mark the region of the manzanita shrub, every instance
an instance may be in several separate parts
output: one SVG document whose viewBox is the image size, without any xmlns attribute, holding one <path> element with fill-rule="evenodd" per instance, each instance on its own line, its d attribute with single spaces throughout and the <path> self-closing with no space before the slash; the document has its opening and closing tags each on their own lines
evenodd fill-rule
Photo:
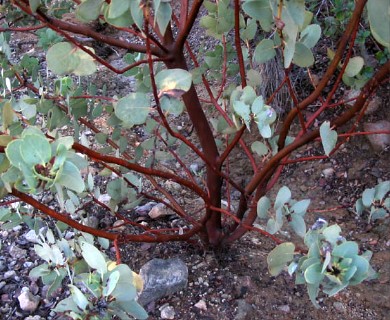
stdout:
<svg viewBox="0 0 390 320">
<path fill-rule="evenodd" d="M 336 47 L 327 49 L 327 67 L 321 78 L 313 83 L 311 92 L 297 94 L 292 78 L 300 68 L 306 68 L 308 74 L 317 61 L 312 52 L 322 35 L 321 26 L 313 20 L 313 1 L 295 0 L 221 0 L 217 1 L 97 0 L 12 0 L 1 4 L 0 54 L 1 76 L 0 192 L 5 206 L 0 213 L 6 227 L 25 221 L 32 229 L 38 219 L 35 214 L 44 214 L 83 233 L 74 245 L 79 249 L 91 273 L 78 276 L 84 284 L 82 292 L 71 279 L 72 298 L 56 306 L 59 312 L 73 312 L 72 317 L 78 318 L 91 310 L 93 316 L 103 318 L 112 314 L 106 310 L 123 310 L 115 314 L 125 319 L 130 315 L 145 317 L 135 303 L 119 298 L 114 294 L 127 284 L 135 292 L 129 268 L 102 263 L 106 258 L 85 237 L 86 233 L 112 241 L 116 247 L 127 242 L 201 241 L 207 247 L 214 248 L 229 245 L 249 231 L 255 231 L 279 244 L 267 257 L 271 274 L 276 276 L 288 265 L 289 274 L 296 274 L 297 283 L 306 283 L 311 300 L 317 306 L 316 298 L 320 289 L 331 295 L 349 285 L 356 284 L 372 276 L 369 252 L 359 255 L 358 245 L 341 237 L 339 227 L 322 220 L 307 229 L 304 218 L 311 200 L 293 200 L 287 186 L 280 189 L 273 205 L 267 194 L 274 187 L 285 165 L 328 158 L 355 134 L 370 97 L 389 79 L 390 61 L 383 60 L 369 78 L 362 75 L 365 60 L 355 53 L 355 42 L 360 26 L 364 26 L 365 36 L 377 43 L 379 56 L 383 58 L 390 45 L 389 20 L 390 5 L 388 0 L 358 0 L 353 2 L 348 20 Z M 69 269 L 59 269 L 53 258 L 63 260 L 69 252 L 63 239 L 53 240 L 47 233 L 35 250 L 47 262 L 32 271 L 46 282 L 61 283 Z M 164 204 L 186 223 L 184 227 L 156 228 L 136 221 L 130 213 L 138 206 L 148 201 Z M 123 96 L 117 96 L 91 82 L 90 76 L 104 69 L 136 79 Z M 45 63 L 33 55 L 16 56 L 10 45 L 14 36 L 26 32 L 37 34 L 39 47 L 45 52 Z M 373 205 L 388 206 L 387 184 L 365 192 L 355 206 L 359 214 Z M 88 209 L 91 204 L 130 228 L 97 228 L 88 224 Z M 270 62 L 279 64 L 284 76 L 268 96 L 261 95 L 265 83 L 260 70 Z M 91 40 L 116 52 L 128 51 L 121 56 L 123 69 L 98 53 L 85 43 Z M 308 251 L 276 237 L 285 220 L 302 239 Z M 239 169 L 231 154 L 237 154 L 249 164 L 249 180 L 235 179 L 231 173 Z M 298 157 L 293 152 L 314 144 L 318 139 L 323 143 L 324 155 Z M 339 93 L 343 84 L 362 90 L 346 105 Z M 199 207 L 187 206 L 176 190 L 184 190 L 187 195 L 201 200 Z M 282 89 L 290 94 L 282 106 L 276 106 L 275 98 Z M 145 133 L 146 138 L 138 144 L 131 138 L 135 127 Z M 49 206 L 40 200 L 50 193 L 55 195 L 55 205 Z M 92 168 L 107 179 L 107 186 L 97 183 L 98 177 L 92 174 Z M 371 220 L 385 216 L 381 210 L 370 213 Z M 192 134 L 177 125 L 187 122 L 193 129 Z M 88 249 L 99 257 L 99 262 L 92 262 Z M 194 159 L 204 164 L 204 171 L 193 165 Z M 244 140 L 245 131 L 252 136 Z M 310 106 L 311 113 L 303 113 Z"/>
</svg>

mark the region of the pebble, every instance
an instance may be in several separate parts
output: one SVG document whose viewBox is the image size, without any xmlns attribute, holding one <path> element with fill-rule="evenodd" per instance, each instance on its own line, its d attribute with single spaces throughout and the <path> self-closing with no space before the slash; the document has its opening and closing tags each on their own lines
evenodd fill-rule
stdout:
<svg viewBox="0 0 390 320">
<path fill-rule="evenodd" d="M 169 305 L 163 305 L 163 306 L 159 308 L 161 313 L 160 314 L 162 319 L 174 319 L 175 317 L 175 311 L 173 307 Z"/>
<path fill-rule="evenodd" d="M 207 306 L 205 301 L 203 300 L 199 300 L 194 306 L 199 309 L 202 310 L 207 311 Z"/>
<path fill-rule="evenodd" d="M 32 243 L 38 243 L 39 241 L 38 242 L 39 237 L 38 236 L 35 232 L 34 230 L 30 230 L 30 231 L 25 234 L 24 233 L 24 238 L 28 241 Z"/>
<path fill-rule="evenodd" d="M 340 312 L 345 312 L 346 310 L 346 308 L 343 303 L 339 302 L 334 302 L 333 305 L 336 310 Z"/>
<path fill-rule="evenodd" d="M 15 276 L 16 274 L 17 273 L 13 270 L 11 270 L 6 272 L 5 272 L 3 276 L 4 279 L 7 279 Z"/>
<path fill-rule="evenodd" d="M 283 312 L 288 313 L 292 312 L 291 311 L 289 305 L 281 305 L 283 306 L 279 306 L 278 309 Z"/>
<path fill-rule="evenodd" d="M 40 300 L 40 298 L 32 294 L 27 287 L 23 287 L 21 293 L 18 297 L 20 308 L 24 311 L 34 312 L 37 308 L 39 304 Z"/>
<path fill-rule="evenodd" d="M 13 258 L 14 259 L 19 259 L 23 258 L 27 255 L 27 251 L 18 247 L 15 245 L 11 245 L 10 250 L 9 248 L 9 253 Z"/>
<path fill-rule="evenodd" d="M 23 267 L 26 268 L 31 268 L 34 264 L 34 263 L 30 261 L 27 261 L 23 263 Z"/>
<path fill-rule="evenodd" d="M 386 147 L 390 145 L 390 135 L 386 134 L 373 134 L 371 135 L 366 135 L 366 136 L 370 143 L 372 147 L 375 151 L 383 151 Z M 390 122 L 385 120 L 384 120 L 373 123 L 365 123 L 364 126 L 364 130 L 367 131 L 389 131 L 390 129 Z"/>
<path fill-rule="evenodd" d="M 161 204 L 158 204 L 151 209 L 148 214 L 151 219 L 157 219 L 161 217 L 167 216 L 172 214 L 172 213 L 164 204 L 160 203 Z"/>
<path fill-rule="evenodd" d="M 323 170 L 322 173 L 326 179 L 327 179 L 331 178 L 334 174 L 335 170 L 332 168 L 327 168 Z"/>
</svg>

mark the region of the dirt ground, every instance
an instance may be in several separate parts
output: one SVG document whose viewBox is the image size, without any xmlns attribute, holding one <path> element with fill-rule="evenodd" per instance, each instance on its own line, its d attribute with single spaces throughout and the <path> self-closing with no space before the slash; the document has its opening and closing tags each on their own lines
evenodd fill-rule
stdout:
<svg viewBox="0 0 390 320">
<path fill-rule="evenodd" d="M 266 256 L 274 246 L 272 242 L 254 233 L 249 233 L 230 247 L 220 252 L 205 252 L 202 248 L 184 243 L 176 243 L 152 245 L 140 244 L 130 244 L 121 248 L 122 260 L 137 273 L 143 264 L 153 258 L 179 257 L 186 263 L 189 269 L 188 287 L 179 293 L 163 298 L 148 306 L 149 319 L 161 319 L 161 309 L 166 305 L 172 306 L 175 312 L 175 319 L 217 320 L 288 319 L 315 319 L 372 320 L 387 319 L 390 309 L 390 219 L 369 224 L 366 217 L 357 217 L 353 210 L 354 203 L 366 187 L 374 187 L 378 182 L 390 179 L 389 168 L 389 149 L 374 153 L 366 137 L 356 136 L 331 158 L 318 162 L 287 166 L 276 189 L 283 185 L 287 185 L 296 199 L 310 198 L 312 200 L 308 216 L 309 224 L 319 217 L 340 225 L 346 238 L 358 241 L 361 249 L 374 251 L 372 265 L 379 275 L 378 279 L 366 282 L 355 287 L 348 288 L 332 298 L 320 296 L 321 309 L 316 309 L 311 303 L 303 286 L 295 286 L 292 278 L 286 272 L 275 278 L 270 276 L 267 269 Z M 61 289 L 55 299 L 42 301 L 37 310 L 31 315 L 20 310 L 17 298 L 22 287 L 29 286 L 39 295 L 43 295 L 43 283 L 33 283 L 27 275 L 37 257 L 31 244 L 22 237 L 28 230 L 24 227 L 0 232 L 2 247 L 0 253 L 0 318 L 5 319 L 45 319 L 60 319 L 49 315 L 57 300 L 64 298 L 65 290 Z M 390 89 L 388 85 L 378 93 L 382 98 L 382 105 L 375 113 L 365 118 L 364 122 L 371 122 L 383 119 L 389 119 L 390 105 Z M 36 44 L 28 38 L 25 45 L 20 46 L 18 50 L 28 52 Z M 322 148 L 318 144 L 300 152 L 304 154 L 316 154 Z M 233 174 L 244 178 L 248 176 L 244 163 Z M 24 251 L 24 255 L 15 257 L 11 249 L 14 245 Z M 113 90 L 122 91 L 122 82 L 118 82 Z M 5 274 L 14 270 L 11 277 L 5 279 Z M 332 175 L 324 174 L 325 169 L 331 169 Z"/>
</svg>

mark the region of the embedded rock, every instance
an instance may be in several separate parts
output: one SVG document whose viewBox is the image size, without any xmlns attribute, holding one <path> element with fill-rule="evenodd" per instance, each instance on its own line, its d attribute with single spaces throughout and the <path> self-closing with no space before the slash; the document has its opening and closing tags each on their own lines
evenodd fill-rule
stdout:
<svg viewBox="0 0 390 320">
<path fill-rule="evenodd" d="M 34 312 L 37 308 L 39 304 L 40 300 L 40 298 L 36 296 L 35 296 L 30 292 L 28 288 L 24 287 L 21 293 L 18 297 L 20 307 L 23 311 Z"/>
<path fill-rule="evenodd" d="M 382 151 L 388 146 L 390 146 L 390 134 L 373 134 L 365 136 L 368 138 L 368 139 L 371 145 L 375 151 Z M 364 130 L 367 131 L 390 131 L 390 122 L 385 120 L 384 120 L 373 123 L 365 123 L 364 126 Z"/>
<path fill-rule="evenodd" d="M 142 278 L 144 283 L 144 287 L 138 299 L 139 303 L 144 306 L 162 297 L 170 295 L 186 287 L 188 280 L 188 269 L 184 262 L 178 258 L 171 259 L 154 259 L 146 263 L 140 270 L 140 275 Z"/>
</svg>

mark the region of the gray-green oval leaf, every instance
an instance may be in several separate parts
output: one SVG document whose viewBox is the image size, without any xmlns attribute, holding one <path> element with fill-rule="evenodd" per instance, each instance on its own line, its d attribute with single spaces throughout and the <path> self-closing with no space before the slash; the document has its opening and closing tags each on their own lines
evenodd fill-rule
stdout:
<svg viewBox="0 0 390 320">
<path fill-rule="evenodd" d="M 192 82 L 192 74 L 186 70 L 180 69 L 168 69 L 160 71 L 155 78 L 156 84 L 159 90 L 163 92 L 175 89 L 179 90 L 188 91 L 191 86 Z"/>
<path fill-rule="evenodd" d="M 76 18 L 81 21 L 84 22 L 89 22 L 94 20 L 98 18 L 99 16 L 101 7 L 103 3 L 103 0 L 86 0 L 79 5 L 76 10 Z"/>
<path fill-rule="evenodd" d="M 293 57 L 293 63 L 299 66 L 300 67 L 308 67 L 314 64 L 314 58 L 313 54 L 309 48 L 304 44 L 299 42 L 297 42 L 295 46 L 295 51 Z"/>
<path fill-rule="evenodd" d="M 326 155 L 329 156 L 330 153 L 334 148 L 336 144 L 337 140 L 337 133 L 336 131 L 331 129 L 330 126 L 330 121 L 326 121 L 321 125 L 320 130 L 320 134 L 322 142 L 323 147 Z"/>
<path fill-rule="evenodd" d="M 150 104 L 150 100 L 146 94 L 138 92 L 136 93 L 132 93 L 120 99 L 117 103 L 115 107 L 115 115 L 121 120 L 125 123 L 130 125 L 143 124 L 146 120 L 149 113 Z"/>
<path fill-rule="evenodd" d="M 271 205 L 269 198 L 265 196 L 264 196 L 260 198 L 257 204 L 257 215 L 260 219 L 264 219 L 268 217 L 268 210 L 270 209 Z"/>
<path fill-rule="evenodd" d="M 87 263 L 91 268 L 96 269 L 99 273 L 101 275 L 105 274 L 107 271 L 107 266 L 106 261 L 103 255 L 96 247 L 91 244 L 87 243 L 89 242 L 82 241 L 80 244 L 82 252 L 81 252 L 83 257 Z"/>
<path fill-rule="evenodd" d="M 78 55 L 74 55 L 76 48 L 69 43 L 65 42 L 61 42 L 54 45 L 48 50 L 47 55 L 47 60 L 48 68 L 53 72 L 58 75 L 62 75 L 71 73 L 78 66 L 80 62 L 80 58 Z"/>
<path fill-rule="evenodd" d="M 279 245 L 272 250 L 268 255 L 267 260 L 269 271 L 272 276 L 276 276 L 281 273 L 284 268 L 286 267 L 288 262 L 292 261 L 294 256 L 295 246 L 294 244 L 290 242 L 286 242 Z"/>
<path fill-rule="evenodd" d="M 276 53 L 276 51 L 274 48 L 274 44 L 273 40 L 269 39 L 264 39 L 257 45 L 254 54 L 254 58 L 255 62 L 259 63 L 263 63 L 275 57 Z"/>
<path fill-rule="evenodd" d="M 353 77 L 357 75 L 362 69 L 364 65 L 364 59 L 361 57 L 359 56 L 351 58 L 348 62 L 348 64 L 345 70 L 345 75 L 349 77 Z"/>
<path fill-rule="evenodd" d="M 321 36 L 321 28 L 319 25 L 315 24 L 310 24 L 312 25 L 309 25 L 301 32 L 300 37 L 300 42 L 310 49 L 314 47 L 317 43 Z"/>
<path fill-rule="evenodd" d="M 373 35 L 376 40 L 381 44 L 386 47 L 390 47 L 390 28 L 389 24 L 390 18 L 390 0 L 368 0 L 367 8 L 368 12 L 368 17 L 370 24 L 370 28 Z"/>
</svg>

